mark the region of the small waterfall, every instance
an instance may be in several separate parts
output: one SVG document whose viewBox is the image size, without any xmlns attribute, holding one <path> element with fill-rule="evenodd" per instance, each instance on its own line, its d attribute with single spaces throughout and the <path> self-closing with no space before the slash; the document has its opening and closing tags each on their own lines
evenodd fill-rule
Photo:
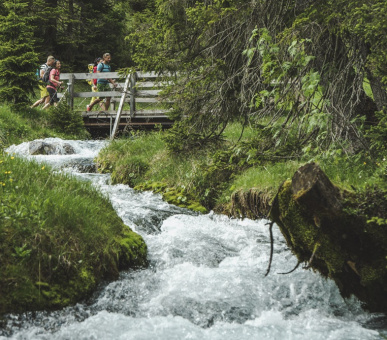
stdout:
<svg viewBox="0 0 387 340">
<path fill-rule="evenodd" d="M 110 198 L 117 213 L 127 225 L 142 235 L 148 246 L 150 266 L 146 269 L 121 272 L 119 280 L 101 285 L 90 299 L 64 309 L 52 312 L 47 311 L 6 316 L 0 331 L 0 339 L 153 339 L 212 339 L 216 340 L 287 339 L 357 339 L 384 339 L 387 335 L 387 320 L 385 315 L 367 313 L 363 310 L 359 301 L 354 298 L 344 300 L 333 282 L 300 267 L 289 275 L 277 274 L 290 271 L 298 262 L 288 248 L 278 228 L 274 228 L 274 255 L 271 273 L 265 278 L 271 244 L 266 220 L 257 221 L 232 219 L 212 213 L 201 215 L 163 202 L 160 196 L 149 192 L 137 192 L 125 185 L 110 185 L 109 176 L 88 172 L 84 167 L 73 164 L 79 162 L 90 163 L 104 145 L 104 141 L 64 141 L 57 139 L 45 139 L 45 143 L 55 142 L 56 154 L 30 156 L 28 143 L 10 147 L 7 151 L 50 164 L 58 170 L 68 171 L 83 180 L 89 180 Z M 62 151 L 66 142 L 76 151 L 72 155 Z"/>
</svg>

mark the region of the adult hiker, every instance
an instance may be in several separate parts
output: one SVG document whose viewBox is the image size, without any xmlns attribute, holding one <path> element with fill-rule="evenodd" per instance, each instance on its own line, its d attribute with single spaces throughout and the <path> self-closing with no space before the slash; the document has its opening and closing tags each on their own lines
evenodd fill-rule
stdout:
<svg viewBox="0 0 387 340">
<path fill-rule="evenodd" d="M 45 63 L 40 66 L 39 75 L 39 79 L 40 79 L 39 83 L 40 95 L 40 99 L 35 102 L 31 107 L 32 108 L 33 108 L 41 104 L 46 103 L 46 105 L 49 101 L 49 94 L 47 90 L 46 85 L 41 81 L 46 70 L 54 64 L 55 60 L 56 59 L 52 56 L 48 56 L 46 63 Z"/>
<path fill-rule="evenodd" d="M 46 87 L 48 92 L 50 96 L 50 99 L 48 103 L 47 102 L 43 108 L 44 110 L 53 104 L 56 106 L 59 100 L 57 96 L 57 92 L 60 87 L 63 83 L 63 81 L 59 81 L 60 77 L 60 73 L 61 63 L 59 60 L 56 60 L 53 65 L 53 68 L 50 72 L 49 79 L 49 83 Z"/>
<path fill-rule="evenodd" d="M 102 101 L 103 100 L 98 97 L 92 97 L 89 105 L 86 106 L 87 111 L 91 111 L 94 105 L 98 103 L 100 103 L 99 104 L 101 108 L 105 106 L 104 105 Z M 91 71 L 91 72 L 96 74 L 98 65 L 102 62 L 102 58 L 99 57 L 95 59 L 94 64 L 94 65 Z M 91 79 L 91 86 L 92 92 L 97 92 L 97 79 Z"/>
<path fill-rule="evenodd" d="M 102 62 L 98 64 L 97 69 L 97 73 L 110 72 L 111 72 L 110 64 L 111 60 L 111 56 L 108 52 L 103 55 L 103 59 Z M 110 91 L 109 81 L 113 86 L 115 88 L 117 85 L 113 79 L 98 79 L 97 82 L 97 88 L 98 92 L 101 92 Z M 111 97 L 106 97 L 105 102 L 105 110 L 109 109 Z"/>
</svg>

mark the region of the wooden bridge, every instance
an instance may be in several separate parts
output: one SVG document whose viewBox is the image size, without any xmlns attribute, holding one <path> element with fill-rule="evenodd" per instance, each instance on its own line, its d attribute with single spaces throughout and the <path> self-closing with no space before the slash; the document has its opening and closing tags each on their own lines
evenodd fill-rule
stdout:
<svg viewBox="0 0 387 340">
<path fill-rule="evenodd" d="M 159 94 L 166 85 L 170 84 L 170 80 L 165 80 L 153 72 L 135 72 L 125 76 L 120 75 L 116 72 L 106 72 L 102 73 L 61 73 L 60 80 L 68 80 L 67 97 L 68 105 L 74 109 L 74 98 L 111 97 L 110 109 L 107 111 L 82 111 L 80 112 L 84 120 L 85 126 L 90 129 L 99 129 L 104 130 L 109 129 L 111 139 L 113 139 L 119 129 L 130 127 L 163 125 L 163 127 L 172 125 L 173 122 L 168 118 L 166 114 L 170 109 L 171 102 L 165 101 L 161 101 Z M 91 89 L 87 92 L 75 92 L 74 87 L 75 81 L 80 80 L 100 79 L 98 78 L 111 79 L 119 79 L 117 88 L 115 90 L 111 84 L 111 92 L 92 92 Z M 125 103 L 129 103 L 129 109 L 124 109 Z M 94 106 L 99 109 L 98 103 Z M 64 94 L 58 94 L 61 98 Z M 119 81 L 124 79 L 124 83 Z"/>
</svg>

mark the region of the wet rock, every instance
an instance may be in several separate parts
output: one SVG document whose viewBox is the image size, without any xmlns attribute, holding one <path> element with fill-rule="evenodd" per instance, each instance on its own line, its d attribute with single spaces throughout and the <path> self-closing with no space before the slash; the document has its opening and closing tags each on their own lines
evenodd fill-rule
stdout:
<svg viewBox="0 0 387 340">
<path fill-rule="evenodd" d="M 29 143 L 29 151 L 30 155 L 53 155 L 57 154 L 64 155 L 68 155 L 75 154 L 75 149 L 69 144 L 68 143 L 60 144 L 56 142 L 49 143 L 42 141 L 33 141 Z"/>
</svg>

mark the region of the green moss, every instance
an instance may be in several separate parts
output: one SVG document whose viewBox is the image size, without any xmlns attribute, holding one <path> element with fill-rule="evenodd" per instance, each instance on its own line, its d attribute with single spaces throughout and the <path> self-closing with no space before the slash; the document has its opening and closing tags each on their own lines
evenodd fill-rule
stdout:
<svg viewBox="0 0 387 340">
<path fill-rule="evenodd" d="M 363 285 L 367 285 L 373 282 L 374 281 L 380 280 L 381 276 L 382 278 L 385 271 L 383 269 L 383 264 L 377 267 L 373 266 L 363 266 L 360 271 L 361 278 L 361 282 Z M 384 265 L 386 264 L 385 262 Z"/>
<path fill-rule="evenodd" d="M 347 197 L 346 201 L 342 201 L 343 210 L 332 213 L 316 210 L 312 210 L 301 204 L 299 199 L 304 194 L 299 192 L 293 195 L 291 181 L 286 181 L 279 189 L 271 210 L 271 219 L 278 224 L 290 247 L 300 261 L 307 263 L 310 267 L 331 278 L 335 281 L 344 296 L 356 295 L 360 300 L 364 301 L 369 309 L 376 311 L 387 311 L 386 299 L 387 289 L 387 262 L 386 258 L 387 250 L 386 225 L 378 225 L 376 219 L 367 222 L 367 217 L 359 214 L 359 209 L 355 209 L 356 204 L 353 200 L 353 196 L 343 193 L 341 197 Z"/>
<path fill-rule="evenodd" d="M 119 252 L 119 268 L 137 267 L 146 265 L 147 263 L 146 259 L 147 253 L 147 247 L 141 236 L 129 230 L 125 231 L 126 237 L 119 240 L 120 251 Z"/>
<path fill-rule="evenodd" d="M 187 193 L 185 189 L 169 188 L 166 183 L 160 182 L 144 182 L 134 187 L 135 190 L 139 190 L 144 191 L 149 190 L 157 193 L 161 193 L 164 200 L 171 204 L 203 213 L 207 213 L 207 209 L 200 204 L 198 200 L 188 193 Z"/>
</svg>

